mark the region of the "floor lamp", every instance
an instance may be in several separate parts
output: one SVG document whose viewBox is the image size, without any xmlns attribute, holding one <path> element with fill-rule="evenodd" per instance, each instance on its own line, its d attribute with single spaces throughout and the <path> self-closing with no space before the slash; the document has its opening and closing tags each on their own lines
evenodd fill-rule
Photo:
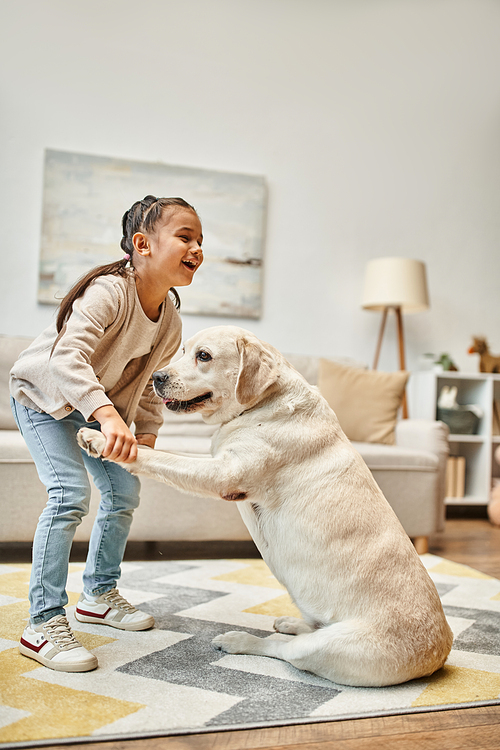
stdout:
<svg viewBox="0 0 500 750">
<path fill-rule="evenodd" d="M 382 312 L 381 324 L 374 358 L 373 369 L 377 369 L 387 318 L 389 310 L 394 310 L 396 316 L 398 337 L 399 365 L 401 370 L 406 370 L 403 324 L 403 314 L 425 311 L 429 306 L 425 264 L 421 261 L 404 258 L 389 257 L 372 260 L 368 263 L 365 274 L 362 308 Z M 403 419 L 408 417 L 406 392 L 403 397 L 402 410 Z"/>
</svg>

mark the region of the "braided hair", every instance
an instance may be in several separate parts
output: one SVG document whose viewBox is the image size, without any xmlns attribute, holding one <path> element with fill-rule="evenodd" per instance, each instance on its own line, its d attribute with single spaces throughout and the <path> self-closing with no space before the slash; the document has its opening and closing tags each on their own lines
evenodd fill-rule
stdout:
<svg viewBox="0 0 500 750">
<path fill-rule="evenodd" d="M 125 254 L 123 258 L 108 264 L 101 265 L 94 268 L 76 282 L 61 302 L 56 320 L 56 330 L 59 334 L 71 313 L 74 301 L 81 297 L 93 280 L 103 275 L 115 275 L 125 277 L 129 272 L 128 264 L 134 268 L 133 257 L 134 250 L 133 237 L 137 232 L 152 232 L 162 217 L 164 208 L 182 208 L 190 210 L 196 213 L 195 208 L 181 198 L 157 198 L 149 194 L 143 199 L 134 203 L 128 211 L 122 216 L 122 230 L 123 234 L 120 245 Z M 173 295 L 176 309 L 180 310 L 180 299 L 176 290 L 172 287 L 170 291 Z"/>
</svg>

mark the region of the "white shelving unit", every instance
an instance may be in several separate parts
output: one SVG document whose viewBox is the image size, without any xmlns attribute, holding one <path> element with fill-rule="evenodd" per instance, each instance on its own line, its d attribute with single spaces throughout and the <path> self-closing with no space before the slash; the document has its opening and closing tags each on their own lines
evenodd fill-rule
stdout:
<svg viewBox="0 0 500 750">
<path fill-rule="evenodd" d="M 450 455 L 464 456 L 466 460 L 465 497 L 446 499 L 447 504 L 472 505 L 486 505 L 489 499 L 493 478 L 500 477 L 500 468 L 493 456 L 495 449 L 500 443 L 500 435 L 493 433 L 497 430 L 494 419 L 494 401 L 500 402 L 500 375 L 453 372 L 418 371 L 412 373 L 408 383 L 409 416 L 415 418 L 436 419 L 438 397 L 443 386 L 458 386 L 457 402 L 462 405 L 475 404 L 482 408 L 484 415 L 480 422 L 476 435 L 450 434 Z"/>
</svg>

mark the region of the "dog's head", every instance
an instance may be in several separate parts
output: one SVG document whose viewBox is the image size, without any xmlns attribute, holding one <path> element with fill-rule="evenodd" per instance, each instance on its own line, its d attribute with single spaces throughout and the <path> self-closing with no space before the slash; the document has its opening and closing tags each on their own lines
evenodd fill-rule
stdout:
<svg viewBox="0 0 500 750">
<path fill-rule="evenodd" d="M 186 342 L 183 355 L 179 360 L 153 375 L 154 389 L 169 410 L 182 413 L 199 411 L 208 423 L 222 423 L 228 421 L 260 401 L 269 390 L 279 379 L 281 355 L 271 347 L 263 343 L 250 332 L 234 326 L 219 326 L 203 330 Z"/>
</svg>

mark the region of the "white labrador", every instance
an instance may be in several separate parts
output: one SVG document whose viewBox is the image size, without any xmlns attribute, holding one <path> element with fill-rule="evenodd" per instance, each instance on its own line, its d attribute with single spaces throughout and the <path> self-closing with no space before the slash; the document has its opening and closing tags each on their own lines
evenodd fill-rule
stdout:
<svg viewBox="0 0 500 750">
<path fill-rule="evenodd" d="M 186 492 L 238 502 L 238 508 L 260 552 L 276 578 L 286 587 L 304 618 L 280 617 L 273 624 L 278 633 L 293 634 L 296 638 L 260 638 L 244 632 L 229 632 L 213 640 L 214 647 L 230 653 L 255 654 L 278 658 L 340 684 L 356 686 L 380 686 L 396 684 L 431 674 L 443 666 L 454 640 L 435 587 L 409 539 L 364 462 L 343 433 L 335 415 L 317 389 L 306 382 L 275 348 L 258 340 L 252 333 L 236 327 L 224 326 L 203 330 L 187 342 L 183 358 L 154 375 L 155 389 L 170 410 L 180 412 L 199 411 L 207 423 L 221 424 L 212 441 L 212 457 L 187 457 L 140 447 L 136 462 L 121 465 L 129 471 L 152 477 Z M 77 438 L 90 455 L 100 455 L 106 441 L 96 430 L 82 429 Z"/>
</svg>

